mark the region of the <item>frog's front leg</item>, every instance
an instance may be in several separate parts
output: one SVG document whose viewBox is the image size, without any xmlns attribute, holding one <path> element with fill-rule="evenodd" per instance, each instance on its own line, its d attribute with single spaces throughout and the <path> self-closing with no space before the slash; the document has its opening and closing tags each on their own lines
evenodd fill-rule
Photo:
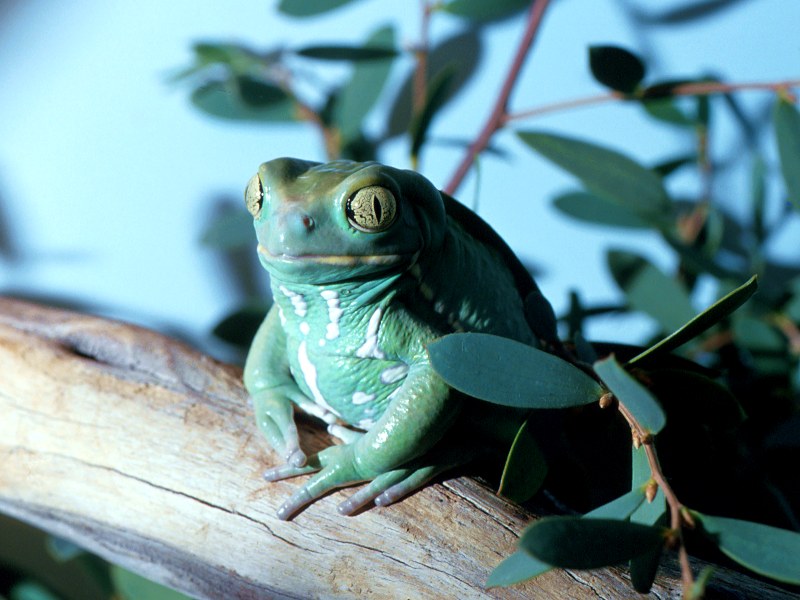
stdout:
<svg viewBox="0 0 800 600">
<path fill-rule="evenodd" d="M 244 384 L 252 398 L 257 425 L 273 448 L 292 466 L 300 467 L 306 464 L 307 457 L 300 447 L 298 434 L 294 419 L 293 402 L 302 405 L 310 402 L 298 387 L 291 375 L 286 354 L 286 337 L 280 322 L 279 308 L 273 305 L 256 334 L 247 357 L 244 372 Z"/>
<path fill-rule="evenodd" d="M 403 384 L 397 391 L 386 411 L 370 430 L 353 443 L 330 447 L 311 457 L 305 466 L 293 467 L 288 465 L 270 470 L 265 476 L 269 481 L 319 471 L 280 507 L 277 515 L 284 520 L 290 518 L 305 506 L 332 490 L 345 486 L 366 481 L 373 481 L 368 496 L 358 495 L 354 503 L 343 503 L 339 510 L 347 514 L 416 473 L 417 469 L 406 465 L 428 451 L 439 441 L 458 415 L 461 401 L 432 369 L 429 362 L 425 360 L 412 365 Z M 426 481 L 417 477 L 413 481 L 419 480 L 417 487 Z"/>
</svg>

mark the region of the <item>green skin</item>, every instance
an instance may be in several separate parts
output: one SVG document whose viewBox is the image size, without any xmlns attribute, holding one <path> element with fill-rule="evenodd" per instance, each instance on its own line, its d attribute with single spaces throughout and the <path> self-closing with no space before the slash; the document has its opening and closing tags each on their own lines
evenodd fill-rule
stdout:
<svg viewBox="0 0 800 600">
<path fill-rule="evenodd" d="M 368 503 L 387 505 L 418 488 L 440 472 L 474 457 L 478 445 L 471 435 L 445 435 L 463 416 L 469 400 L 448 387 L 432 368 L 425 346 L 437 337 L 456 331 L 487 332 L 536 345 L 537 339 L 526 321 L 519 281 L 506 253 L 473 236 L 444 207 L 457 207 L 421 175 L 376 164 L 339 161 L 325 164 L 282 158 L 263 163 L 246 188 L 246 203 L 254 217 L 259 259 L 270 275 L 274 304 L 255 336 L 245 365 L 244 382 L 254 402 L 257 425 L 287 464 L 269 470 L 264 476 L 270 481 L 316 473 L 278 509 L 278 516 L 286 520 L 330 490 L 362 482 L 370 482 L 338 506 L 341 514 L 351 514 Z M 301 450 L 293 415 L 294 405 L 328 423 L 330 432 L 344 441 L 309 457 Z M 458 204 L 458 214 L 469 211 Z"/>
</svg>

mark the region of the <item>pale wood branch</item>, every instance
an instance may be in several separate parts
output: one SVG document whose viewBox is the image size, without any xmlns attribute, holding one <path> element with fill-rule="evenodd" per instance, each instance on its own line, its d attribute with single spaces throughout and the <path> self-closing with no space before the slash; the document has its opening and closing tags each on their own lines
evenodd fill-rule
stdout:
<svg viewBox="0 0 800 600">
<path fill-rule="evenodd" d="M 395 506 L 367 511 L 356 517 L 341 517 L 334 511 L 341 494 L 322 499 L 289 523 L 274 518 L 276 508 L 296 483 L 264 483 L 260 474 L 277 460 L 254 427 L 239 368 L 219 363 L 165 336 L 137 327 L 9 299 L 0 299 L 0 511 L 73 541 L 110 560 L 195 597 L 206 598 L 568 598 L 620 598 L 633 596 L 625 569 L 582 572 L 553 571 L 520 587 L 485 591 L 483 584 L 493 567 L 514 550 L 515 541 L 532 516 L 468 478 L 432 485 Z M 792 598 L 792 594 L 724 569 L 715 579 L 715 589 L 726 597 Z M 653 592 L 662 599 L 679 597 L 680 577 L 673 563 L 661 573 Z M 304 422 L 302 436 L 308 447 L 320 446 L 328 441 L 318 428 Z"/>
</svg>

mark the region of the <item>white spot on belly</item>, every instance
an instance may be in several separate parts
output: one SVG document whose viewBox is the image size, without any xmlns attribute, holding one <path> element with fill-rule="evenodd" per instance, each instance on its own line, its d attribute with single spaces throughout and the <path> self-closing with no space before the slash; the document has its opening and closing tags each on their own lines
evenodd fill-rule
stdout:
<svg viewBox="0 0 800 600">
<path fill-rule="evenodd" d="M 362 392 L 355 392 L 352 397 L 352 403 L 355 405 L 359 405 L 367 403 L 372 401 L 376 398 L 376 394 L 369 394 Z"/>
<path fill-rule="evenodd" d="M 278 312 L 280 321 L 282 326 L 285 326 L 287 321 L 282 309 L 283 308 L 278 307 Z"/>
<path fill-rule="evenodd" d="M 305 340 L 300 343 L 298 350 L 298 361 L 305 381 L 312 394 L 314 401 L 320 406 L 329 412 L 339 416 L 339 413 L 335 410 L 327 403 L 318 387 L 317 380 L 317 372 L 315 367 L 311 362 L 308 355 L 306 342 Z"/>
<path fill-rule="evenodd" d="M 382 371 L 380 375 L 380 381 L 385 384 L 395 383 L 403 379 L 406 375 L 409 368 L 407 364 L 403 363 L 399 363 L 396 365 L 388 368 Z"/>
<path fill-rule="evenodd" d="M 370 418 L 364 418 L 358 422 L 356 426 L 361 429 L 368 430 L 375 424 L 374 420 Z"/>
<path fill-rule="evenodd" d="M 321 293 L 322 298 L 326 301 L 328 313 L 329 321 L 326 328 L 326 339 L 331 340 L 336 339 L 339 335 L 339 328 L 338 324 L 344 310 L 340 308 L 339 300 L 339 296 L 337 292 L 332 290 L 323 290 Z"/>
<path fill-rule="evenodd" d="M 291 301 L 296 315 L 302 318 L 306 316 L 307 312 L 307 305 L 303 296 L 281 285 L 278 289 Z"/>
<path fill-rule="evenodd" d="M 380 322 L 382 315 L 382 310 L 378 307 L 370 318 L 368 325 L 364 343 L 356 352 L 356 356 L 360 358 L 376 358 L 381 359 L 385 358 L 385 354 L 378 347 L 378 334 Z"/>
<path fill-rule="evenodd" d="M 309 324 L 304 321 L 300 323 L 299 328 L 300 332 L 304 335 L 308 335 L 310 328 Z"/>
</svg>

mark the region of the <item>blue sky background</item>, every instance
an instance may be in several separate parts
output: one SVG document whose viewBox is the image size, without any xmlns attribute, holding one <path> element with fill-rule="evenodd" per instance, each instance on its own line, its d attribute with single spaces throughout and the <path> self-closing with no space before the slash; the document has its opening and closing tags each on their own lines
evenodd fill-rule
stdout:
<svg viewBox="0 0 800 600">
<path fill-rule="evenodd" d="M 99 312 L 163 329 L 183 331 L 201 342 L 214 323 L 244 300 L 230 285 L 221 260 L 198 243 L 220 197 L 240 203 L 243 187 L 260 162 L 283 154 L 319 160 L 325 158 L 317 135 L 306 125 L 267 126 L 216 121 L 197 112 L 188 103 L 188 88 L 168 83 L 169 74 L 190 62 L 193 41 L 238 41 L 262 48 L 329 42 L 358 43 L 381 24 L 396 23 L 401 44 L 412 44 L 418 37 L 417 3 L 365 0 L 315 20 L 294 20 L 277 15 L 274 1 L 229 0 L 224 3 L 147 0 L 131 3 L 89 2 L 56 3 L 43 0 L 4 0 L 0 6 L 0 221 L 9 229 L 17 260 L 0 259 L 0 288 L 86 302 Z M 800 3 L 795 0 L 743 0 L 713 18 L 682 26 L 636 29 L 623 7 L 669 8 L 686 2 L 619 0 L 562 0 L 553 3 L 511 102 L 514 111 L 602 92 L 588 72 L 585 49 L 592 44 L 619 44 L 648 56 L 651 80 L 712 73 L 728 81 L 771 81 L 800 77 Z M 667 269 L 672 256 L 654 235 L 588 227 L 566 219 L 548 207 L 553 194 L 575 186 L 569 177 L 524 148 L 509 131 L 494 140 L 509 152 L 509 160 L 483 159 L 479 184 L 471 176 L 457 195 L 468 204 L 479 198 L 479 211 L 526 261 L 541 268 L 540 285 L 560 313 L 565 308 L 569 290 L 576 287 L 590 304 L 617 301 L 620 296 L 605 267 L 604 252 L 609 245 L 637 251 Z M 519 129 L 546 129 L 607 144 L 649 165 L 692 150 L 693 138 L 683 130 L 653 123 L 636 106 L 604 105 L 557 114 L 517 125 Z M 520 19 L 491 26 L 478 72 L 468 87 L 434 125 L 434 137 L 475 136 L 488 112 L 523 28 Z M 634 342 L 648 330 L 648 319 L 600 319 L 589 331 L 590 337 Z M 458 149 L 433 147 L 424 153 L 421 171 L 440 187 L 446 183 L 462 154 Z M 714 194 L 732 213 L 741 214 L 749 183 L 741 174 L 719 180 Z M 713 133 L 712 151 L 746 160 L 734 129 L 723 118 Z M 800 226 L 795 217 L 784 224 L 772 251 L 783 260 L 797 260 Z M 408 167 L 408 140 L 392 141 L 380 159 L 399 167 Z M 444 15 L 433 20 L 432 38 L 443 39 L 462 25 L 456 18 Z M 749 92 L 740 96 L 745 106 L 758 110 L 769 106 L 770 94 Z M 688 176 L 675 183 L 688 194 L 696 193 L 698 183 Z M 406 59 L 392 75 L 398 86 L 412 64 Z M 770 169 L 777 167 L 771 140 L 764 147 Z M 380 128 L 381 107 L 368 116 L 370 126 Z"/>
</svg>

